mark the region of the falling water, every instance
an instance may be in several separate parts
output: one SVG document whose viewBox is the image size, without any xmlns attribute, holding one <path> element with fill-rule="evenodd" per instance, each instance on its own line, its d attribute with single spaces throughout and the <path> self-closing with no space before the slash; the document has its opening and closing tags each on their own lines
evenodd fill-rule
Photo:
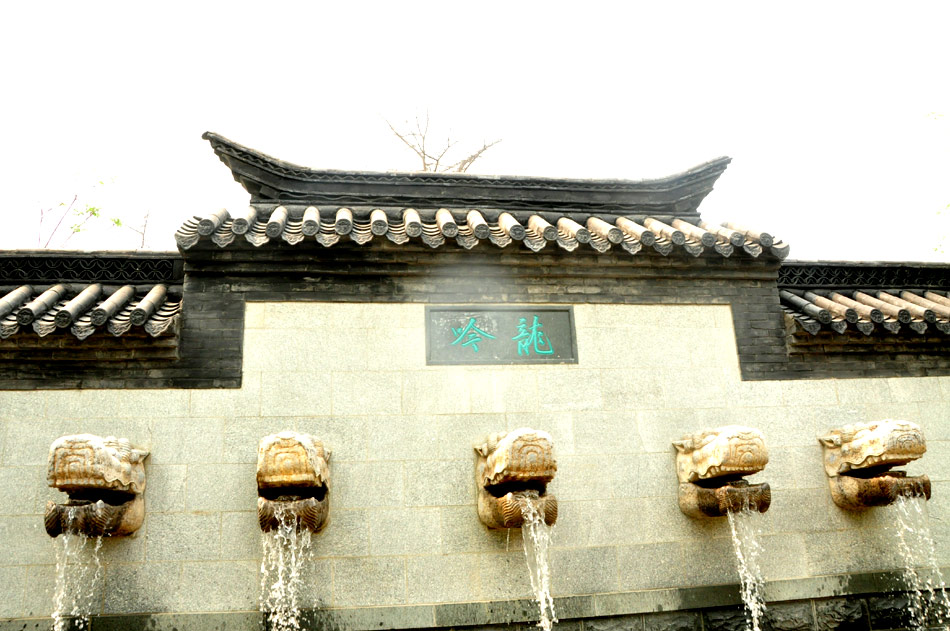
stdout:
<svg viewBox="0 0 950 631">
<path fill-rule="evenodd" d="M 915 629 L 925 629 L 930 614 L 936 619 L 937 625 L 946 628 L 946 623 L 950 614 L 950 600 L 946 592 L 946 586 L 937 562 L 934 542 L 924 508 L 926 498 L 917 496 L 899 496 L 895 504 L 896 519 L 891 527 L 895 533 L 904 567 L 902 579 L 909 593 L 908 609 L 911 620 L 911 626 Z M 927 572 L 921 573 L 917 567 L 926 568 Z"/>
<path fill-rule="evenodd" d="M 279 525 L 276 529 L 262 534 L 263 557 L 261 567 L 261 588 L 260 605 L 265 617 L 265 628 L 271 631 L 295 631 L 300 629 L 300 598 L 302 594 L 302 577 L 305 563 L 312 556 L 311 532 L 304 528 L 299 528 L 296 515 L 279 502 L 275 502 L 275 516 Z"/>
<path fill-rule="evenodd" d="M 749 507 L 745 507 L 740 512 L 727 512 L 741 585 L 741 596 L 747 612 L 747 617 L 751 622 L 751 631 L 760 631 L 760 627 L 766 608 L 763 596 L 764 581 L 758 563 L 758 557 L 761 551 L 761 547 L 756 537 L 755 521 L 757 517 L 755 512 Z"/>
<path fill-rule="evenodd" d="M 89 617 L 94 611 L 94 601 L 103 572 L 100 557 L 102 537 L 91 538 L 81 533 L 72 533 L 68 531 L 53 539 L 56 555 L 57 574 L 52 616 L 53 620 L 53 631 L 65 631 L 69 629 L 83 630 L 89 628 Z M 69 507 L 68 523 L 73 522 L 72 507 Z"/>
<path fill-rule="evenodd" d="M 539 606 L 540 618 L 538 625 L 544 631 L 551 631 L 553 624 L 557 622 L 553 599 L 550 592 L 550 578 L 548 560 L 548 552 L 551 535 L 551 528 L 545 522 L 540 508 L 541 502 L 537 491 L 522 491 L 512 494 L 523 514 L 522 536 L 525 555 L 532 589 Z"/>
</svg>

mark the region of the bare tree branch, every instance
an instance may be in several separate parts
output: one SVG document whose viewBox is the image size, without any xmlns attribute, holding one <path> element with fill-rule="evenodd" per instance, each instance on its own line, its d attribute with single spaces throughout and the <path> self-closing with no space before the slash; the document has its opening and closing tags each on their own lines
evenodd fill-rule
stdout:
<svg viewBox="0 0 950 631">
<path fill-rule="evenodd" d="M 384 119 L 394 135 L 415 153 L 422 163 L 422 171 L 439 173 L 452 172 L 464 173 L 488 149 L 499 143 L 501 139 L 483 143 L 482 147 L 465 157 L 447 166 L 444 164 L 450 151 L 458 145 L 458 141 L 452 139 L 450 134 L 438 151 L 430 152 L 426 146 L 429 139 L 430 118 L 427 110 L 424 122 L 416 115 L 415 120 L 415 130 L 401 132 L 388 120 Z"/>
<path fill-rule="evenodd" d="M 150 215 L 150 208 L 145 214 L 141 234 L 140 232 L 142 238 L 140 244 L 140 248 L 144 249 L 147 227 Z"/>
<path fill-rule="evenodd" d="M 387 125 L 388 125 L 393 133 L 414 152 L 422 159 L 423 166 L 423 170 L 427 170 L 425 156 L 423 152 L 415 142 L 411 142 L 403 134 L 396 130 L 390 122 L 386 120 Z M 408 135 L 414 138 L 417 136 L 414 132 L 410 132 Z"/>
<path fill-rule="evenodd" d="M 421 150 L 424 157 L 424 170 L 429 170 L 427 161 L 429 157 L 428 153 L 425 147 L 425 143 L 429 128 L 430 120 L 428 108 L 426 111 L 425 125 L 425 129 L 420 129 L 418 117 L 416 119 L 417 129 L 419 130 L 419 134 L 418 138 L 420 142 Z"/>
<path fill-rule="evenodd" d="M 140 242 L 139 249 L 144 249 L 145 243 L 145 239 L 150 213 L 150 209 L 145 211 L 144 219 L 141 230 L 134 228 L 130 226 L 127 226 L 130 230 L 140 235 L 141 239 Z"/>
<path fill-rule="evenodd" d="M 39 208 L 39 225 L 37 235 L 37 248 L 41 247 L 42 239 L 42 229 L 44 224 L 45 218 L 45 214 L 53 209 L 51 208 L 45 209 Z"/>
<path fill-rule="evenodd" d="M 488 143 L 483 143 L 482 147 L 467 157 L 452 165 L 445 170 L 449 171 L 461 173 L 467 172 L 468 168 L 487 150 L 502 141 L 499 139 Z"/>
<path fill-rule="evenodd" d="M 442 159 L 449 150 L 457 143 L 451 140 L 451 138 L 447 138 L 445 147 L 440 154 L 436 157 L 434 162 L 432 172 L 439 172 L 439 167 Z"/>
<path fill-rule="evenodd" d="M 69 214 L 72 209 L 78 198 L 78 194 L 76 194 L 71 202 L 70 202 L 65 211 L 50 234 L 46 242 L 43 247 L 45 248 L 48 247 L 54 236 L 60 227 L 65 217 Z M 41 210 L 41 223 L 43 214 Z"/>
</svg>

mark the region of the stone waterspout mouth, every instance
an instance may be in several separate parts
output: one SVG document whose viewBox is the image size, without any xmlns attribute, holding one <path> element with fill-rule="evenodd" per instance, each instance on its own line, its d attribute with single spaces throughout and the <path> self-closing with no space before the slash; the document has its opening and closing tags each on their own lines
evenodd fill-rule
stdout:
<svg viewBox="0 0 950 631">
<path fill-rule="evenodd" d="M 836 429 L 819 438 L 824 450 L 824 464 L 834 503 L 841 508 L 856 511 L 872 507 L 889 505 L 901 496 L 931 497 L 931 484 L 928 475 L 909 476 L 903 471 L 893 470 L 893 467 L 903 466 L 922 457 L 926 450 L 926 441 L 919 426 L 910 421 L 888 420 L 855 424 Z"/>
<path fill-rule="evenodd" d="M 743 477 L 762 471 L 768 462 L 768 452 L 761 432 L 752 428 L 733 425 L 702 431 L 672 442 L 677 451 L 676 464 L 679 483 L 679 505 L 683 513 L 694 518 L 724 517 L 728 512 L 737 512 L 745 509 L 764 512 L 770 507 L 771 493 L 768 483 L 752 484 Z"/>
<path fill-rule="evenodd" d="M 48 502 L 44 519 L 47 532 L 52 538 L 64 533 L 81 534 L 92 537 L 129 535 L 136 531 L 144 521 L 145 459 L 148 455 L 147 451 L 133 448 L 127 439 L 105 438 L 88 434 L 62 436 L 51 444 L 48 463 L 48 484 L 66 493 L 68 498 L 65 503 Z"/>
<path fill-rule="evenodd" d="M 281 521 L 294 520 L 296 528 L 304 528 L 316 533 L 323 529 L 328 522 L 329 506 L 329 466 L 330 452 L 321 442 L 310 435 L 287 431 L 263 437 L 259 445 L 257 474 L 258 492 L 258 511 L 259 525 L 265 533 L 280 527 Z"/>
<path fill-rule="evenodd" d="M 547 493 L 547 484 L 553 479 L 557 469 L 553 451 L 553 440 L 547 432 L 526 428 L 519 428 L 512 431 L 492 434 L 476 446 L 476 479 L 478 488 L 477 509 L 480 520 L 489 528 L 519 528 L 526 522 L 517 495 L 529 493 L 538 497 L 538 510 L 547 525 L 553 525 L 557 518 L 557 498 Z"/>
</svg>

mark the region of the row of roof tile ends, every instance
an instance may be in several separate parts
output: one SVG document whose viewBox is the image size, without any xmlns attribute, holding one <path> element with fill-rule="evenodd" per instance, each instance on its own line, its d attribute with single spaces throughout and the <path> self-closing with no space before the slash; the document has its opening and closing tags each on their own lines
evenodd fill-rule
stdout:
<svg viewBox="0 0 950 631">
<path fill-rule="evenodd" d="M 943 291 L 880 290 L 876 289 L 856 290 L 798 290 L 789 288 L 779 290 L 782 308 L 805 332 L 816 336 L 822 329 L 841 334 L 854 330 L 869 336 L 877 329 L 885 333 L 899 333 L 903 327 L 921 335 L 930 330 L 950 336 L 950 297 Z"/>
<path fill-rule="evenodd" d="M 97 283 L 78 286 L 57 284 L 40 291 L 30 285 L 23 285 L 5 294 L 0 300 L 0 339 L 5 339 L 15 334 L 23 327 L 31 326 L 37 335 L 44 337 L 60 329 L 67 329 L 81 341 L 102 327 L 117 338 L 135 328 L 140 328 L 153 337 L 173 333 L 181 313 L 181 300 L 170 295 L 169 286 L 162 284 L 155 285 L 144 292 L 136 292 L 135 286 L 108 287 Z"/>
<path fill-rule="evenodd" d="M 515 213 L 502 212 L 491 222 L 478 210 L 451 211 L 444 208 L 424 213 L 408 207 L 397 211 L 377 208 L 321 210 L 313 206 L 291 210 L 279 204 L 270 211 L 251 206 L 242 213 L 232 215 L 225 209 L 186 221 L 176 233 L 176 242 L 185 251 L 206 238 L 223 249 L 242 237 L 257 247 L 279 238 L 293 246 L 309 238 L 326 247 L 335 245 L 345 237 L 358 244 L 368 243 L 375 237 L 384 237 L 397 244 L 405 244 L 413 237 L 436 249 L 452 238 L 463 248 L 470 249 L 485 240 L 503 248 L 517 241 L 536 253 L 553 241 L 564 250 L 573 251 L 585 244 L 601 254 L 617 246 L 634 255 L 646 246 L 666 256 L 678 248 L 693 256 L 699 256 L 708 249 L 728 258 L 738 248 L 755 258 L 766 252 L 781 260 L 788 256 L 789 246 L 770 235 L 731 223 L 720 225 L 704 222 L 694 223 L 681 219 L 674 219 L 668 223 L 649 217 L 639 222 L 627 217 L 588 217 L 583 225 L 568 216 L 560 216 L 552 223 L 538 214 Z"/>
</svg>

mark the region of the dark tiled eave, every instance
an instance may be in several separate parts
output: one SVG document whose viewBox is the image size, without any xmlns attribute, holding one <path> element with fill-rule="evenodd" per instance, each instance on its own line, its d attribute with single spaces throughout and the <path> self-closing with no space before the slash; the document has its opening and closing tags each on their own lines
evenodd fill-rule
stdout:
<svg viewBox="0 0 950 631">
<path fill-rule="evenodd" d="M 81 341 L 100 330 L 117 337 L 134 330 L 141 330 L 153 337 L 175 334 L 181 310 L 181 287 L 163 284 L 147 285 L 121 285 L 59 283 L 49 286 L 22 285 L 0 294 L 0 340 L 27 332 L 44 337 L 61 330 L 67 330 Z"/>
<path fill-rule="evenodd" d="M 816 336 L 824 330 L 839 335 L 856 334 L 867 336 L 877 333 L 888 335 L 904 334 L 919 335 L 930 333 L 950 336 L 950 265 L 911 264 L 822 263 L 788 262 L 779 269 L 779 294 L 783 310 L 799 330 Z"/>
<path fill-rule="evenodd" d="M 99 330 L 117 337 L 139 330 L 153 337 L 175 335 L 181 310 L 183 263 L 178 253 L 158 252 L 81 252 L 57 251 L 17 251 L 0 254 L 0 339 L 29 334 L 44 337 L 61 330 L 67 330 L 81 341 Z"/>
<path fill-rule="evenodd" d="M 203 241 L 225 248 L 243 242 L 259 247 L 269 243 L 282 241 L 292 245 L 310 242 L 329 247 L 347 240 L 363 246 L 378 237 L 400 245 L 415 240 L 436 249 L 452 242 L 468 250 L 484 242 L 503 248 L 520 244 L 536 253 L 549 245 L 570 251 L 588 247 L 601 254 L 617 246 L 632 255 L 649 248 L 665 256 L 678 251 L 697 257 L 707 251 L 727 258 L 738 250 L 752 257 L 786 258 L 790 247 L 768 234 L 734 224 L 716 225 L 692 218 L 572 212 L 540 212 L 492 209 L 434 209 L 282 205 L 258 203 L 241 212 L 218 211 L 186 221 L 176 233 L 176 241 L 183 251 Z"/>
<path fill-rule="evenodd" d="M 310 169 L 274 158 L 208 131 L 203 137 L 209 141 L 215 153 L 232 172 L 234 178 L 251 194 L 253 202 L 274 202 L 287 204 L 352 206 L 361 205 L 425 208 L 469 208 L 498 207 L 513 210 L 558 210 L 570 208 L 588 212 L 611 212 L 657 214 L 697 217 L 697 208 L 729 163 L 731 158 L 722 157 L 669 177 L 642 181 L 566 179 L 506 176 L 480 176 L 449 173 L 391 173 Z"/>
</svg>

